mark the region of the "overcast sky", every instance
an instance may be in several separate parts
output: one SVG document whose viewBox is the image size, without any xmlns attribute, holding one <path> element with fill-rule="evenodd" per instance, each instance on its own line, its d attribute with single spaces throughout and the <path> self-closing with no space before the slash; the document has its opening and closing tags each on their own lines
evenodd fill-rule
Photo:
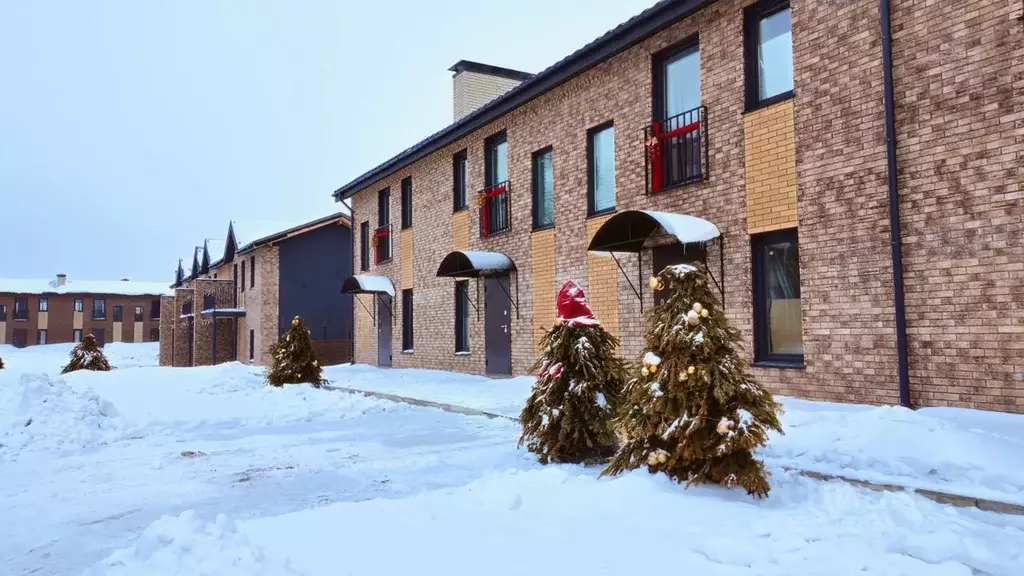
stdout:
<svg viewBox="0 0 1024 576">
<path fill-rule="evenodd" d="M 455 0 L 350 2 L 321 0 L 92 0 L 0 0 L 0 277 L 48 277 L 60 271 L 81 279 L 171 280 L 177 260 L 208 237 L 221 249 L 228 220 L 306 218 L 335 211 L 332 190 L 451 122 L 451 74 L 446 68 L 463 58 L 536 73 L 655 2 L 651 0 L 521 0 L 505 2 Z"/>
</svg>

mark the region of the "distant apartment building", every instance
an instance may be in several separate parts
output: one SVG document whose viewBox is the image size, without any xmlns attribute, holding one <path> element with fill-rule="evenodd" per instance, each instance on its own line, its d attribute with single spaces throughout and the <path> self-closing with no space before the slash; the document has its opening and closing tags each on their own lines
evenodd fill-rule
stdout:
<svg viewBox="0 0 1024 576">
<path fill-rule="evenodd" d="M 343 280 L 351 274 L 351 230 L 348 215 L 340 212 L 311 221 L 298 223 L 262 221 L 246 222 L 233 221 L 228 224 L 222 254 L 211 254 L 209 240 L 194 248 L 191 258 L 179 262 L 171 294 L 161 304 L 167 312 L 160 326 L 160 364 L 167 366 L 200 366 L 235 360 L 260 365 L 268 363 L 268 350 L 290 326 L 291 319 L 299 315 L 312 334 L 315 349 L 323 365 L 347 362 L 351 359 L 352 306 L 351 297 L 340 293 Z M 188 271 L 184 267 L 185 262 L 191 262 Z"/>
<path fill-rule="evenodd" d="M 112 342 L 159 342 L 159 324 L 162 314 L 161 299 L 171 293 L 166 284 L 125 280 L 117 281 L 89 281 L 68 279 L 65 274 L 58 274 L 55 279 L 0 279 L 0 343 L 21 347 L 33 345 L 80 342 L 85 335 L 93 334 L 101 345 Z"/>
<path fill-rule="evenodd" d="M 648 278 L 670 264 L 695 263 L 711 275 L 731 324 L 740 330 L 752 374 L 779 394 L 838 401 L 980 408 L 1024 412 L 1024 82 L 1024 5 L 1019 1 L 807 0 L 664 0 L 535 75 L 463 61 L 453 67 L 454 122 L 337 189 L 335 198 L 352 201 L 359 272 L 345 284 L 355 303 L 356 362 L 503 375 L 526 373 L 554 316 L 555 292 L 562 281 L 574 279 L 587 289 L 596 315 L 622 341 L 621 354 L 634 359 L 644 347 L 645 312 L 662 297 L 648 289 Z"/>
</svg>

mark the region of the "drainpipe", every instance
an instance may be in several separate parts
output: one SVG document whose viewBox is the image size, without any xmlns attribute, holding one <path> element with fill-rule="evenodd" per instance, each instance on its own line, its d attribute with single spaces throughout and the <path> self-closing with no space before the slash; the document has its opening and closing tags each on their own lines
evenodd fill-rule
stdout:
<svg viewBox="0 0 1024 576">
<path fill-rule="evenodd" d="M 880 0 L 882 54 L 888 187 L 889 217 L 897 347 L 898 375 L 900 406 L 911 407 L 908 356 L 902 252 L 901 222 L 899 212 L 899 194 L 897 172 L 892 54 L 891 23 L 891 0 Z"/>
<path fill-rule="evenodd" d="M 351 201 L 341 200 L 341 204 L 349 209 L 350 227 L 350 258 L 351 274 L 356 274 L 356 266 L 355 262 L 356 254 L 355 248 L 356 242 L 356 222 L 353 203 Z M 355 313 L 353 307 L 350 306 L 349 336 L 350 344 L 350 365 L 355 365 L 355 335 L 354 331 Z"/>
</svg>

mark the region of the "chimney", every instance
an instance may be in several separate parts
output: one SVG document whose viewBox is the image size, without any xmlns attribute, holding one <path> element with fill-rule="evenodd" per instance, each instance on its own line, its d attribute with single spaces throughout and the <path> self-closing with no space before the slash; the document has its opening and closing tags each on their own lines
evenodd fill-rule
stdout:
<svg viewBox="0 0 1024 576">
<path fill-rule="evenodd" d="M 465 60 L 461 60 L 448 69 L 453 73 L 453 120 L 457 121 L 468 115 L 522 83 L 532 78 L 533 74 Z"/>
<path fill-rule="evenodd" d="M 59 287 L 65 286 L 66 282 L 67 275 L 63 273 L 60 273 L 56 275 L 56 286 Z"/>
</svg>

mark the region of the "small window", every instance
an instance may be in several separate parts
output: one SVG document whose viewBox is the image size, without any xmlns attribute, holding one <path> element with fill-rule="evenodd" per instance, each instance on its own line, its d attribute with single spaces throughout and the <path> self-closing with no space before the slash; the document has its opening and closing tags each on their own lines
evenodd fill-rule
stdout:
<svg viewBox="0 0 1024 576">
<path fill-rule="evenodd" d="M 485 186 L 489 188 L 508 181 L 508 146 L 506 132 L 501 132 L 485 140 Z"/>
<path fill-rule="evenodd" d="M 254 353 L 255 343 L 254 336 L 254 330 L 249 330 L 249 336 L 248 357 L 249 361 L 254 361 Z"/>
<path fill-rule="evenodd" d="M 106 318 L 106 303 L 105 299 L 94 299 L 92 309 L 92 319 L 97 320 L 101 320 Z"/>
<path fill-rule="evenodd" d="M 549 147 L 533 154 L 532 168 L 533 176 L 532 188 L 533 192 L 533 225 L 535 229 L 549 227 L 554 224 L 553 158 L 552 149 Z"/>
<path fill-rule="evenodd" d="M 82 329 L 73 329 L 73 332 L 72 339 L 74 343 L 79 343 L 82 341 L 83 333 Z"/>
<path fill-rule="evenodd" d="M 413 327 L 414 323 L 413 318 L 413 289 L 407 289 L 402 291 L 402 325 L 403 329 L 402 336 L 402 348 L 403 352 L 412 352 L 414 347 L 413 338 Z"/>
<path fill-rule="evenodd" d="M 744 9 L 746 97 L 747 110 L 753 109 L 791 97 L 794 89 L 790 4 L 788 0 L 762 0 Z"/>
<path fill-rule="evenodd" d="M 386 188 L 378 191 L 378 227 L 383 227 L 390 223 L 390 188 Z"/>
<path fill-rule="evenodd" d="M 216 308 L 216 298 L 215 294 L 208 293 L 203 295 L 203 306 L 202 310 L 211 310 Z"/>
<path fill-rule="evenodd" d="M 40 312 L 48 312 L 48 298 L 44 297 L 40 297 L 39 300 L 39 308 L 38 308 Z"/>
<path fill-rule="evenodd" d="M 160 320 L 160 299 L 155 299 L 151 301 L 150 312 L 150 320 Z"/>
<path fill-rule="evenodd" d="M 0 322 L 5 322 L 7 318 L 7 309 L 6 305 L 2 304 L 0 304 Z"/>
<path fill-rule="evenodd" d="M 123 318 L 123 306 L 119 305 L 115 305 L 113 308 L 113 322 L 122 322 Z"/>
<path fill-rule="evenodd" d="M 255 268 L 256 270 L 255 261 L 255 255 L 251 255 L 249 262 L 250 284 L 250 288 L 255 288 Z"/>
<path fill-rule="evenodd" d="M 616 171 L 614 153 L 614 126 L 609 123 L 589 130 L 588 136 L 588 215 L 594 215 L 613 211 L 615 207 L 616 188 L 615 183 Z"/>
<path fill-rule="evenodd" d="M 16 297 L 14 300 L 14 320 L 28 320 L 28 297 Z"/>
<path fill-rule="evenodd" d="M 246 284 L 246 262 L 243 260 L 241 263 L 241 281 L 239 285 L 240 292 L 245 292 Z"/>
<path fill-rule="evenodd" d="M 218 274 L 219 273 L 215 272 L 213 274 L 213 279 L 218 279 Z"/>
<path fill-rule="evenodd" d="M 455 281 L 455 352 L 469 352 L 469 307 L 468 280 Z"/>
<path fill-rule="evenodd" d="M 80 298 L 76 298 L 75 300 L 74 298 L 74 311 L 77 312 L 83 312 L 84 310 L 84 300 Z"/>
<path fill-rule="evenodd" d="M 48 334 L 46 329 L 37 330 L 37 344 L 48 344 Z"/>
<path fill-rule="evenodd" d="M 369 225 L 368 221 L 365 221 L 360 224 L 360 271 L 369 271 L 369 262 L 370 258 L 369 251 Z"/>
<path fill-rule="evenodd" d="M 140 322 L 144 321 L 144 306 L 134 306 L 134 322 Z"/>
<path fill-rule="evenodd" d="M 150 331 L 150 341 L 153 342 L 159 342 L 160 338 L 160 335 L 159 328 L 151 328 Z"/>
<path fill-rule="evenodd" d="M 453 160 L 453 211 L 457 212 L 467 208 L 468 202 L 468 154 L 466 150 L 462 150 L 454 155 Z"/>
<path fill-rule="evenodd" d="M 797 229 L 791 229 L 752 236 L 752 254 L 754 298 L 755 362 L 774 362 L 801 365 L 803 360 L 801 296 Z"/>
<path fill-rule="evenodd" d="M 404 229 L 412 227 L 412 211 L 413 207 L 412 202 L 412 176 L 404 178 L 401 182 L 401 228 Z"/>
</svg>

